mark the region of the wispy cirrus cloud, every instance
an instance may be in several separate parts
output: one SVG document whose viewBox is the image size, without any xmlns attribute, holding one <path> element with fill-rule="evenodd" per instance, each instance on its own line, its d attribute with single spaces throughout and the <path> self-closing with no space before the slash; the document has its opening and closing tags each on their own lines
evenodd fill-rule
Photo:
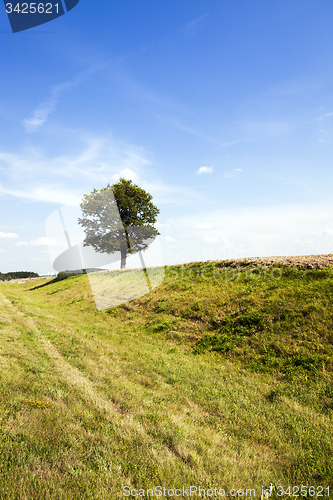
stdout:
<svg viewBox="0 0 333 500">
<path fill-rule="evenodd" d="M 242 169 L 238 168 L 236 168 L 231 171 L 223 173 L 225 174 L 223 175 L 227 178 L 231 178 L 238 174 L 240 174 L 242 171 Z"/>
<path fill-rule="evenodd" d="M 90 192 L 94 188 L 99 189 L 118 181 L 120 177 L 125 177 L 140 185 L 154 196 L 154 201 L 158 205 L 184 206 L 195 199 L 202 198 L 196 190 L 186 186 L 172 185 L 162 182 L 157 174 L 153 174 L 153 156 L 147 149 L 117 140 L 110 134 L 97 136 L 79 131 L 66 131 L 67 137 L 73 134 L 73 143 L 78 144 L 76 151 L 45 155 L 44 151 L 36 147 L 16 152 L 0 151 L 0 168 L 3 180 L 0 186 L 0 195 L 6 195 L 25 200 L 70 205 L 77 205 L 81 202 L 83 194 Z"/>
<path fill-rule="evenodd" d="M 77 86 L 83 82 L 101 66 L 94 66 L 71 80 L 54 86 L 51 90 L 50 95 L 40 102 L 30 118 L 25 119 L 21 122 L 27 132 L 36 132 L 40 127 L 44 125 L 50 115 L 56 108 L 63 94 L 67 91 Z"/>
<path fill-rule="evenodd" d="M 74 131 L 69 131 L 73 137 L 73 142 L 78 143 L 77 150 L 70 153 L 46 154 L 41 148 L 25 148 L 21 151 L 0 151 L 0 167 L 2 175 L 2 183 L 0 187 L 0 194 L 33 201 L 57 203 L 74 205 L 80 202 L 83 194 L 95 187 L 103 187 L 108 183 L 116 182 L 121 176 L 137 182 L 145 169 L 151 164 L 150 153 L 143 148 L 138 147 L 118 141 L 109 135 L 101 136 L 92 136 L 86 133 Z"/>
<path fill-rule="evenodd" d="M 309 125 L 316 124 L 321 124 L 325 120 L 333 116 L 333 112 L 327 112 L 308 120 L 302 121 L 293 124 L 286 121 L 262 121 L 262 122 L 250 120 L 245 120 L 239 124 L 239 128 L 243 132 L 244 136 L 241 138 L 226 142 L 217 146 L 214 150 L 224 149 L 234 145 L 240 142 L 255 141 L 273 136 L 279 136 L 293 130 L 300 129 Z"/>
<path fill-rule="evenodd" d="M 46 185 L 35 188 L 19 189 L 7 189 L 0 185 L 0 194 L 4 194 L 19 198 L 37 202 L 44 202 L 60 204 L 76 205 L 81 202 L 82 196 L 79 196 L 77 190 L 65 189 L 59 187 L 58 189 L 51 185 Z"/>
<path fill-rule="evenodd" d="M 66 136 L 71 138 L 72 142 L 77 144 L 77 151 L 69 153 L 58 151 L 55 155 L 50 154 L 46 155 L 43 150 L 35 147 L 25 148 L 18 152 L 0 151 L 0 168 L 2 172 L 2 178 L 7 177 L 9 181 L 15 181 L 15 187 L 21 182 L 26 185 L 35 174 L 40 182 L 43 179 L 50 179 L 52 183 L 59 182 L 59 179 L 75 179 L 76 183 L 88 182 L 90 178 L 97 182 L 103 182 L 112 180 L 118 175 L 137 177 L 142 169 L 151 164 L 150 152 L 143 148 L 122 142 L 113 138 L 111 134 L 100 136 L 91 135 L 83 132 L 71 131 L 66 131 Z"/>
<path fill-rule="evenodd" d="M 172 126 L 183 131 L 210 143 L 214 145 L 220 145 L 220 141 L 219 141 L 213 137 L 212 137 L 194 129 L 190 127 L 186 126 L 182 124 L 178 121 L 173 119 L 167 118 L 166 121 Z"/>
<path fill-rule="evenodd" d="M 202 26 L 203 22 L 209 15 L 209 13 L 205 13 L 205 14 L 195 19 L 194 19 L 185 25 L 182 29 L 183 32 L 188 32 L 188 31 L 192 32 L 197 30 L 198 28 Z"/>
<path fill-rule="evenodd" d="M 33 240 L 29 242 L 23 241 L 21 241 L 15 244 L 17 246 L 49 246 L 58 245 L 60 244 L 56 241 L 49 238 L 43 237 L 41 237 L 36 240 Z"/>
</svg>

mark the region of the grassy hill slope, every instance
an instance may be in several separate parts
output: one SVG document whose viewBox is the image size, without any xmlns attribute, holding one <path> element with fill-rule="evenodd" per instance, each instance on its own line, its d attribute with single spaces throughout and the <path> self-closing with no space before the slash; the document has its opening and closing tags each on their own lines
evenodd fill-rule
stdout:
<svg viewBox="0 0 333 500">
<path fill-rule="evenodd" d="M 79 276 L 56 282 L 38 281 L 22 284 L 0 283 L 0 444 L 0 498 L 35 499 L 124 498 L 122 487 L 149 488 L 159 485 L 169 488 L 196 485 L 205 488 L 256 488 L 256 497 L 260 496 L 262 486 L 295 485 L 333 486 L 333 380 L 332 350 L 333 346 L 333 269 L 309 270 L 288 267 L 251 272 L 246 268 L 226 271 L 221 264 L 196 263 L 192 265 L 169 267 L 163 284 L 148 295 L 113 309 L 97 312 L 87 276 Z"/>
</svg>

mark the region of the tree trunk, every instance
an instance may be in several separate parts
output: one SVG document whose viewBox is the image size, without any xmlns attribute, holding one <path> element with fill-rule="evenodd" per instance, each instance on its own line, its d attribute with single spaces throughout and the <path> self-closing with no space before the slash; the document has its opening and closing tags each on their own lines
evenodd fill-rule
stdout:
<svg viewBox="0 0 333 500">
<path fill-rule="evenodd" d="M 126 265 L 127 249 L 127 245 L 123 245 L 121 248 L 121 269 L 125 269 Z"/>
<path fill-rule="evenodd" d="M 130 246 L 130 242 L 128 233 L 125 229 L 124 237 L 121 243 L 121 269 L 125 269 L 126 265 L 126 259 L 128 252 L 129 254 Z"/>
</svg>

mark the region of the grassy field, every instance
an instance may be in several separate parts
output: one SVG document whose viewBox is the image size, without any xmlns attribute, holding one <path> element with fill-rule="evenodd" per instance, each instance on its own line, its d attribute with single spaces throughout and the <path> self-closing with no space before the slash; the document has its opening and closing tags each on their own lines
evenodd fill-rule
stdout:
<svg viewBox="0 0 333 500">
<path fill-rule="evenodd" d="M 263 488 L 272 485 L 272 498 L 281 498 L 279 486 L 305 486 L 309 496 L 333 496 L 333 268 L 308 271 L 302 268 L 260 269 L 252 273 L 246 268 L 226 271 L 213 262 L 167 267 L 164 284 L 142 297 L 114 308 L 97 312 L 86 274 L 59 281 L 35 280 L 22 283 L 0 283 L 0 499 L 125 499 L 123 487 L 139 490 L 161 486 L 166 488 L 166 498 L 180 498 L 178 493 L 168 495 L 168 490 L 193 486 L 205 489 L 243 490 L 254 488 L 259 499 Z"/>
</svg>

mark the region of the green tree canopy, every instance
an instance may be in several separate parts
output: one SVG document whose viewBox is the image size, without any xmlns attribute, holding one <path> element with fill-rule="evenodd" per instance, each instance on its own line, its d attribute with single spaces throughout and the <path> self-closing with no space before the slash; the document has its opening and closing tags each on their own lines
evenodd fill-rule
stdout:
<svg viewBox="0 0 333 500">
<path fill-rule="evenodd" d="M 94 189 L 90 195 L 84 195 L 81 205 L 82 217 L 78 221 L 84 229 L 86 235 L 83 246 L 92 246 L 96 252 L 111 253 L 120 252 L 121 258 L 121 269 L 126 267 L 126 255 L 144 251 L 159 233 L 153 226 L 160 211 L 153 205 L 151 195 L 130 180 L 122 178 L 118 182 L 112 185 L 108 184 L 106 188 L 99 190 Z"/>
</svg>

